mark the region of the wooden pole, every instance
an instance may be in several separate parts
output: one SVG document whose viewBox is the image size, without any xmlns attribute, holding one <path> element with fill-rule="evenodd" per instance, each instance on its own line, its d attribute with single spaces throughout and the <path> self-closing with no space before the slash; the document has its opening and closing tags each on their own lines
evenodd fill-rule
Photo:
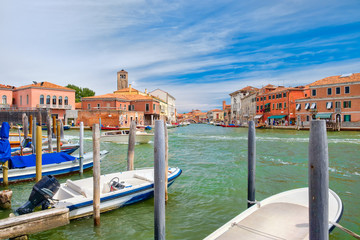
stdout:
<svg viewBox="0 0 360 240">
<path fill-rule="evenodd" d="M 53 132 L 55 136 L 57 134 L 56 127 L 56 116 L 54 115 L 52 116 L 53 122 L 52 120 L 53 126 Z"/>
<path fill-rule="evenodd" d="M 59 118 L 60 126 L 60 138 L 63 139 L 64 139 L 64 125 L 62 120 L 60 119 Z"/>
<path fill-rule="evenodd" d="M 30 123 L 30 127 L 31 125 L 33 130 L 31 130 L 32 132 L 32 153 L 35 154 L 36 148 L 36 117 L 34 117 L 32 121 L 32 126 Z M 31 114 L 30 116 L 32 116 Z"/>
<path fill-rule="evenodd" d="M 6 187 L 8 184 L 8 161 L 7 161 L 3 163 L 3 183 Z"/>
<path fill-rule="evenodd" d="M 255 179 L 256 159 L 256 144 L 255 129 L 255 125 L 254 121 L 249 121 L 248 136 L 248 205 L 247 203 L 248 208 L 255 204 Z"/>
<path fill-rule="evenodd" d="M 165 140 L 165 202 L 169 201 L 168 200 L 168 131 L 165 120 L 164 122 L 164 126 Z"/>
<path fill-rule="evenodd" d="M 48 149 L 49 153 L 52 153 L 53 152 L 52 141 L 52 133 L 51 122 L 51 118 L 48 114 L 47 119 L 47 127 L 48 143 Z"/>
<path fill-rule="evenodd" d="M 165 146 L 164 123 L 160 120 L 156 120 L 155 123 L 154 149 L 154 204 L 155 204 L 154 208 L 155 232 L 154 230 L 155 235 L 154 240 L 164 240 L 165 238 L 165 177 Z"/>
<path fill-rule="evenodd" d="M 40 181 L 42 177 L 42 128 L 41 126 L 37 126 L 36 131 L 36 182 Z"/>
<path fill-rule="evenodd" d="M 57 140 L 57 152 L 61 152 L 61 143 L 60 145 L 61 141 L 60 126 L 60 121 L 61 120 L 57 121 L 57 125 L 56 128 L 57 132 L 56 136 Z"/>
<path fill-rule="evenodd" d="M 80 134 L 79 139 L 80 137 L 79 143 L 80 147 L 79 148 L 79 170 L 81 176 L 83 173 L 83 164 L 84 148 L 84 126 L 83 122 L 80 122 Z"/>
<path fill-rule="evenodd" d="M 135 146 L 136 130 L 136 125 L 135 121 L 132 121 L 130 125 L 129 136 L 128 146 L 127 163 L 127 170 L 129 171 L 134 170 L 134 150 Z"/>
<path fill-rule="evenodd" d="M 33 132 L 33 126 L 31 125 L 33 122 L 33 116 L 31 115 L 29 115 L 29 124 L 30 122 L 29 129 L 29 134 L 32 134 Z"/>
<path fill-rule="evenodd" d="M 308 169 L 309 173 L 309 240 L 329 240 L 328 221 L 329 221 L 328 214 L 329 186 L 328 161 L 328 149 L 325 120 L 312 120 L 310 127 L 309 152 L 309 165 Z"/>
<path fill-rule="evenodd" d="M 27 139 L 28 137 L 29 132 L 28 131 L 28 127 L 29 129 L 28 124 L 28 118 L 26 114 L 24 112 L 23 117 L 23 127 L 24 139 Z"/>
<path fill-rule="evenodd" d="M 100 224 L 100 135 L 99 124 L 94 124 L 93 127 L 93 192 L 93 208 L 94 226 L 99 226 Z"/>
<path fill-rule="evenodd" d="M 20 144 L 20 156 L 24 155 L 23 154 L 23 147 L 22 143 L 21 132 L 20 127 L 18 127 L 19 140 Z"/>
</svg>

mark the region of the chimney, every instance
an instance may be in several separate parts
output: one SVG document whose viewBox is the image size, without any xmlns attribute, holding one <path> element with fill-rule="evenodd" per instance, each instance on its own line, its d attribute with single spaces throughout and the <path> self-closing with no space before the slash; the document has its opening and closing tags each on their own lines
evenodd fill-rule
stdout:
<svg viewBox="0 0 360 240">
<path fill-rule="evenodd" d="M 130 83 L 129 85 L 129 90 L 130 94 L 132 90 L 132 85 Z"/>
</svg>

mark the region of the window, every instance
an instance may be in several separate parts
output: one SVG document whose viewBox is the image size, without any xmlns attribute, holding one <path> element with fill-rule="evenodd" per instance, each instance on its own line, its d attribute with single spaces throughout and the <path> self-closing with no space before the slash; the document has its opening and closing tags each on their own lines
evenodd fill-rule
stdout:
<svg viewBox="0 0 360 240">
<path fill-rule="evenodd" d="M 134 109 L 134 105 L 131 105 L 131 110 L 134 111 L 135 107 Z"/>
<path fill-rule="evenodd" d="M 312 96 L 316 96 L 316 89 L 313 89 L 312 92 Z"/>
<path fill-rule="evenodd" d="M 44 95 L 40 95 L 40 104 L 44 104 Z"/>
<path fill-rule="evenodd" d="M 341 102 L 335 102 L 335 108 L 341 108 Z"/>
<path fill-rule="evenodd" d="M 332 93 L 332 88 L 328 88 L 327 91 L 327 95 L 331 95 Z"/>
<path fill-rule="evenodd" d="M 279 109 L 279 104 L 277 102 L 276 106 L 276 109 Z"/>
<path fill-rule="evenodd" d="M 310 103 L 306 103 L 305 106 L 305 110 L 308 110 L 310 107 Z"/>
<path fill-rule="evenodd" d="M 261 96 L 260 101 L 263 101 L 263 97 L 262 98 Z"/>
<path fill-rule="evenodd" d="M 58 104 L 61 105 L 62 105 L 62 99 L 61 95 L 58 99 Z"/>
<path fill-rule="evenodd" d="M 122 106 L 122 105 L 121 103 L 119 106 L 120 110 Z"/>
<path fill-rule="evenodd" d="M 341 93 L 340 88 L 341 87 L 336 87 L 336 94 L 340 94 Z"/>
<path fill-rule="evenodd" d="M 263 105 L 261 105 L 260 108 L 261 111 L 263 109 Z"/>
<path fill-rule="evenodd" d="M 153 104 L 153 111 L 156 111 L 156 106 L 157 105 Z"/>
<path fill-rule="evenodd" d="M 51 96 L 47 95 L 46 100 L 46 104 L 48 104 L 49 106 L 50 102 L 50 97 Z"/>
<path fill-rule="evenodd" d="M 350 86 L 345 86 L 345 88 L 344 89 L 346 90 L 344 90 L 345 94 L 349 94 L 350 92 Z M 350 116 L 350 115 L 349 114 L 349 116 Z"/>
<path fill-rule="evenodd" d="M 146 103 L 145 107 L 145 111 L 148 112 L 149 112 L 149 108 L 150 108 L 148 103 Z"/>
<path fill-rule="evenodd" d="M 131 105 L 128 105 L 128 111 L 131 111 Z"/>
<path fill-rule="evenodd" d="M 100 104 L 97 104 L 97 109 L 100 109 Z"/>
<path fill-rule="evenodd" d="M 8 96 L 4 95 L 2 97 L 2 104 L 7 104 L 7 97 Z"/>
<path fill-rule="evenodd" d="M 259 99 L 259 98 L 257 98 L 256 100 L 258 103 Z"/>
<path fill-rule="evenodd" d="M 308 114 L 306 117 L 306 121 L 309 121 L 310 120 Z"/>
<path fill-rule="evenodd" d="M 286 96 L 286 92 L 284 92 L 283 95 L 284 99 Z"/>
<path fill-rule="evenodd" d="M 344 101 L 343 103 L 343 107 L 346 108 L 351 108 L 351 101 Z"/>
<path fill-rule="evenodd" d="M 279 103 L 279 109 L 282 109 L 282 103 Z"/>
<path fill-rule="evenodd" d="M 316 103 L 312 103 L 310 109 L 316 109 L 317 108 Z"/>
<path fill-rule="evenodd" d="M 272 109 L 274 110 L 275 104 L 273 103 Z"/>
<path fill-rule="evenodd" d="M 89 103 L 87 106 L 89 110 L 91 109 L 91 105 Z"/>
<path fill-rule="evenodd" d="M 264 96 L 264 101 L 266 101 L 266 96 Z"/>
<path fill-rule="evenodd" d="M 273 94 L 272 99 L 275 99 L 275 95 L 274 96 Z"/>
<path fill-rule="evenodd" d="M 259 106 L 257 106 L 257 111 L 259 111 Z"/>
<path fill-rule="evenodd" d="M 296 104 L 296 110 L 300 110 L 301 108 L 301 104 L 299 103 L 300 104 Z"/>
<path fill-rule="evenodd" d="M 284 102 L 284 109 L 286 109 L 286 102 Z"/>
<path fill-rule="evenodd" d="M 29 103 L 29 95 L 26 96 L 27 106 Z"/>
<path fill-rule="evenodd" d="M 68 105 L 68 98 L 69 97 L 65 96 L 64 101 L 64 105 Z"/>
<path fill-rule="evenodd" d="M 22 96 L 20 96 L 20 105 L 22 105 Z"/>
<path fill-rule="evenodd" d="M 332 102 L 327 102 L 326 105 L 327 110 L 328 109 L 332 109 L 333 105 L 332 106 Z"/>
<path fill-rule="evenodd" d="M 344 122 L 351 122 L 351 115 L 344 115 Z"/>
<path fill-rule="evenodd" d="M 52 104 L 55 105 L 56 105 L 57 98 L 55 97 L 57 96 L 53 96 L 53 99 Z"/>
<path fill-rule="evenodd" d="M 124 110 L 128 109 L 127 108 L 126 104 L 124 104 Z"/>
</svg>

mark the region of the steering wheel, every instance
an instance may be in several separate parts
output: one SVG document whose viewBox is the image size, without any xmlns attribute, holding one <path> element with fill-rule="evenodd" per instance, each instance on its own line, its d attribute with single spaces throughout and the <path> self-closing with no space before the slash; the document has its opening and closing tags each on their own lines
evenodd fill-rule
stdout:
<svg viewBox="0 0 360 240">
<path fill-rule="evenodd" d="M 120 181 L 119 177 L 115 177 L 111 179 L 109 183 L 109 187 L 111 187 L 114 183 L 114 185 L 118 185 Z"/>
</svg>

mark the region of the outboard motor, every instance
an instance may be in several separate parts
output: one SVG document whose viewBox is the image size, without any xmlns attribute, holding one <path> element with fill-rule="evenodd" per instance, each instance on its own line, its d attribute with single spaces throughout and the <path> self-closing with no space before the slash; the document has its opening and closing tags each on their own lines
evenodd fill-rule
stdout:
<svg viewBox="0 0 360 240">
<path fill-rule="evenodd" d="M 51 199 L 59 189 L 60 185 L 60 184 L 57 179 L 53 176 L 51 175 L 47 175 L 49 176 L 44 176 L 41 180 L 34 185 L 28 201 L 22 206 L 15 211 L 18 215 L 20 215 L 30 213 L 38 206 L 42 204 L 42 208 L 43 210 L 48 208 L 50 204 L 49 199 Z"/>
</svg>

